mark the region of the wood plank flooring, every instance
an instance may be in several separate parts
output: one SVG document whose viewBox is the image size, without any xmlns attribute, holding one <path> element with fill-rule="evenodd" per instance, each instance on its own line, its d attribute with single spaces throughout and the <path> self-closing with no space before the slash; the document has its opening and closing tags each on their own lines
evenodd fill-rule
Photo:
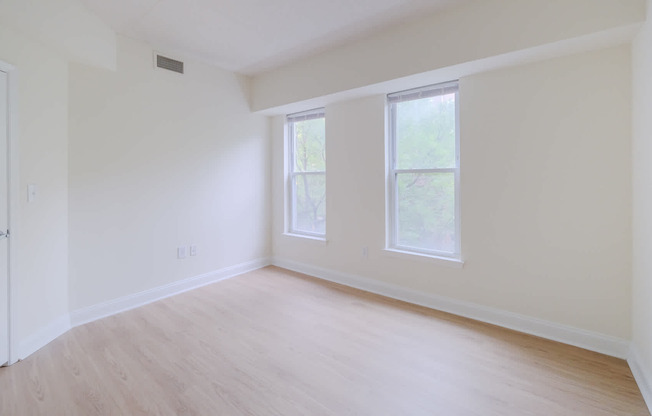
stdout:
<svg viewBox="0 0 652 416">
<path fill-rule="evenodd" d="M 269 267 L 75 328 L 25 360 L 0 371 L 0 415 L 364 415 L 520 415 L 650 415 L 625 361 L 325 282 L 276 268 Z"/>
</svg>

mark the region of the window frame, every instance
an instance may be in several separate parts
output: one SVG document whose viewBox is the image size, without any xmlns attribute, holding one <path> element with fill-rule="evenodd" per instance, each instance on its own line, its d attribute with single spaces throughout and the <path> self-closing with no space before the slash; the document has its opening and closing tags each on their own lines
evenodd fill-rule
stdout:
<svg viewBox="0 0 652 416">
<path fill-rule="evenodd" d="M 387 99 L 387 135 L 387 193 L 386 210 L 387 214 L 386 223 L 386 246 L 388 250 L 450 260 L 461 260 L 460 175 L 460 130 L 459 107 L 459 81 L 451 81 L 388 94 Z M 407 246 L 398 244 L 399 221 L 398 216 L 398 175 L 404 173 L 454 173 L 454 188 L 455 246 L 453 252 L 437 250 L 429 250 L 424 248 Z M 397 112 L 396 105 L 402 102 L 449 94 L 454 92 L 455 96 L 455 166 L 448 168 L 397 169 L 397 151 L 396 122 Z"/>
<path fill-rule="evenodd" d="M 286 202 L 287 220 L 286 233 L 290 235 L 310 238 L 320 240 L 325 240 L 326 236 L 326 210 L 324 210 L 324 233 L 313 232 L 302 230 L 296 228 L 296 216 L 297 212 L 296 205 L 296 193 L 295 178 L 298 176 L 323 175 L 324 179 L 325 193 L 326 191 L 326 161 L 324 171 L 317 171 L 295 172 L 295 142 L 294 125 L 296 122 L 322 118 L 325 120 L 325 108 L 322 107 L 286 115 L 285 121 L 286 129 L 287 180 L 286 187 L 288 196 Z M 326 204 L 326 199 L 323 203 Z"/>
</svg>

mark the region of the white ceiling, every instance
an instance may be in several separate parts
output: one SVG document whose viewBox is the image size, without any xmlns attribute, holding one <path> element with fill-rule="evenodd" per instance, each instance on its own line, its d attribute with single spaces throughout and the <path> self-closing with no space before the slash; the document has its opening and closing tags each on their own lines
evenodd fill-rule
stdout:
<svg viewBox="0 0 652 416">
<path fill-rule="evenodd" d="M 415 18 L 423 14 L 438 12 L 448 7 L 473 0 L 109 0 L 82 0 L 90 10 L 96 14 L 118 33 L 147 42 L 161 52 L 196 59 L 230 70 L 247 74 L 255 74 L 366 35 L 391 25 Z"/>
</svg>

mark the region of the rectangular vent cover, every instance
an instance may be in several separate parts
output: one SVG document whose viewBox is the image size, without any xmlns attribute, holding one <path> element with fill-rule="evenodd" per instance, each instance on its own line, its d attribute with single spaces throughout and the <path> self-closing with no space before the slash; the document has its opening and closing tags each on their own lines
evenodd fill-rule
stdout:
<svg viewBox="0 0 652 416">
<path fill-rule="evenodd" d="M 184 73 L 184 63 L 167 57 L 156 54 L 156 67 L 165 69 L 182 74 Z"/>
</svg>

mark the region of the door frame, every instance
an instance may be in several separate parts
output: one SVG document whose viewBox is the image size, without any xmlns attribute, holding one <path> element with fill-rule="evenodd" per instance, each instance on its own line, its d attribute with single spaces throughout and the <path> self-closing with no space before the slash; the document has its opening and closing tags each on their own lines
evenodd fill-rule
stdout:
<svg viewBox="0 0 652 416">
<path fill-rule="evenodd" d="M 19 352 L 17 347 L 15 306 L 17 270 L 17 251 L 16 236 L 18 232 L 19 200 L 18 137 L 18 107 L 17 103 L 18 89 L 18 72 L 16 67 L 0 59 L 0 70 L 7 73 L 8 90 L 7 136 L 8 199 L 8 225 L 11 236 L 7 239 L 8 245 L 8 277 L 7 281 L 8 305 L 8 366 L 19 360 Z"/>
</svg>

